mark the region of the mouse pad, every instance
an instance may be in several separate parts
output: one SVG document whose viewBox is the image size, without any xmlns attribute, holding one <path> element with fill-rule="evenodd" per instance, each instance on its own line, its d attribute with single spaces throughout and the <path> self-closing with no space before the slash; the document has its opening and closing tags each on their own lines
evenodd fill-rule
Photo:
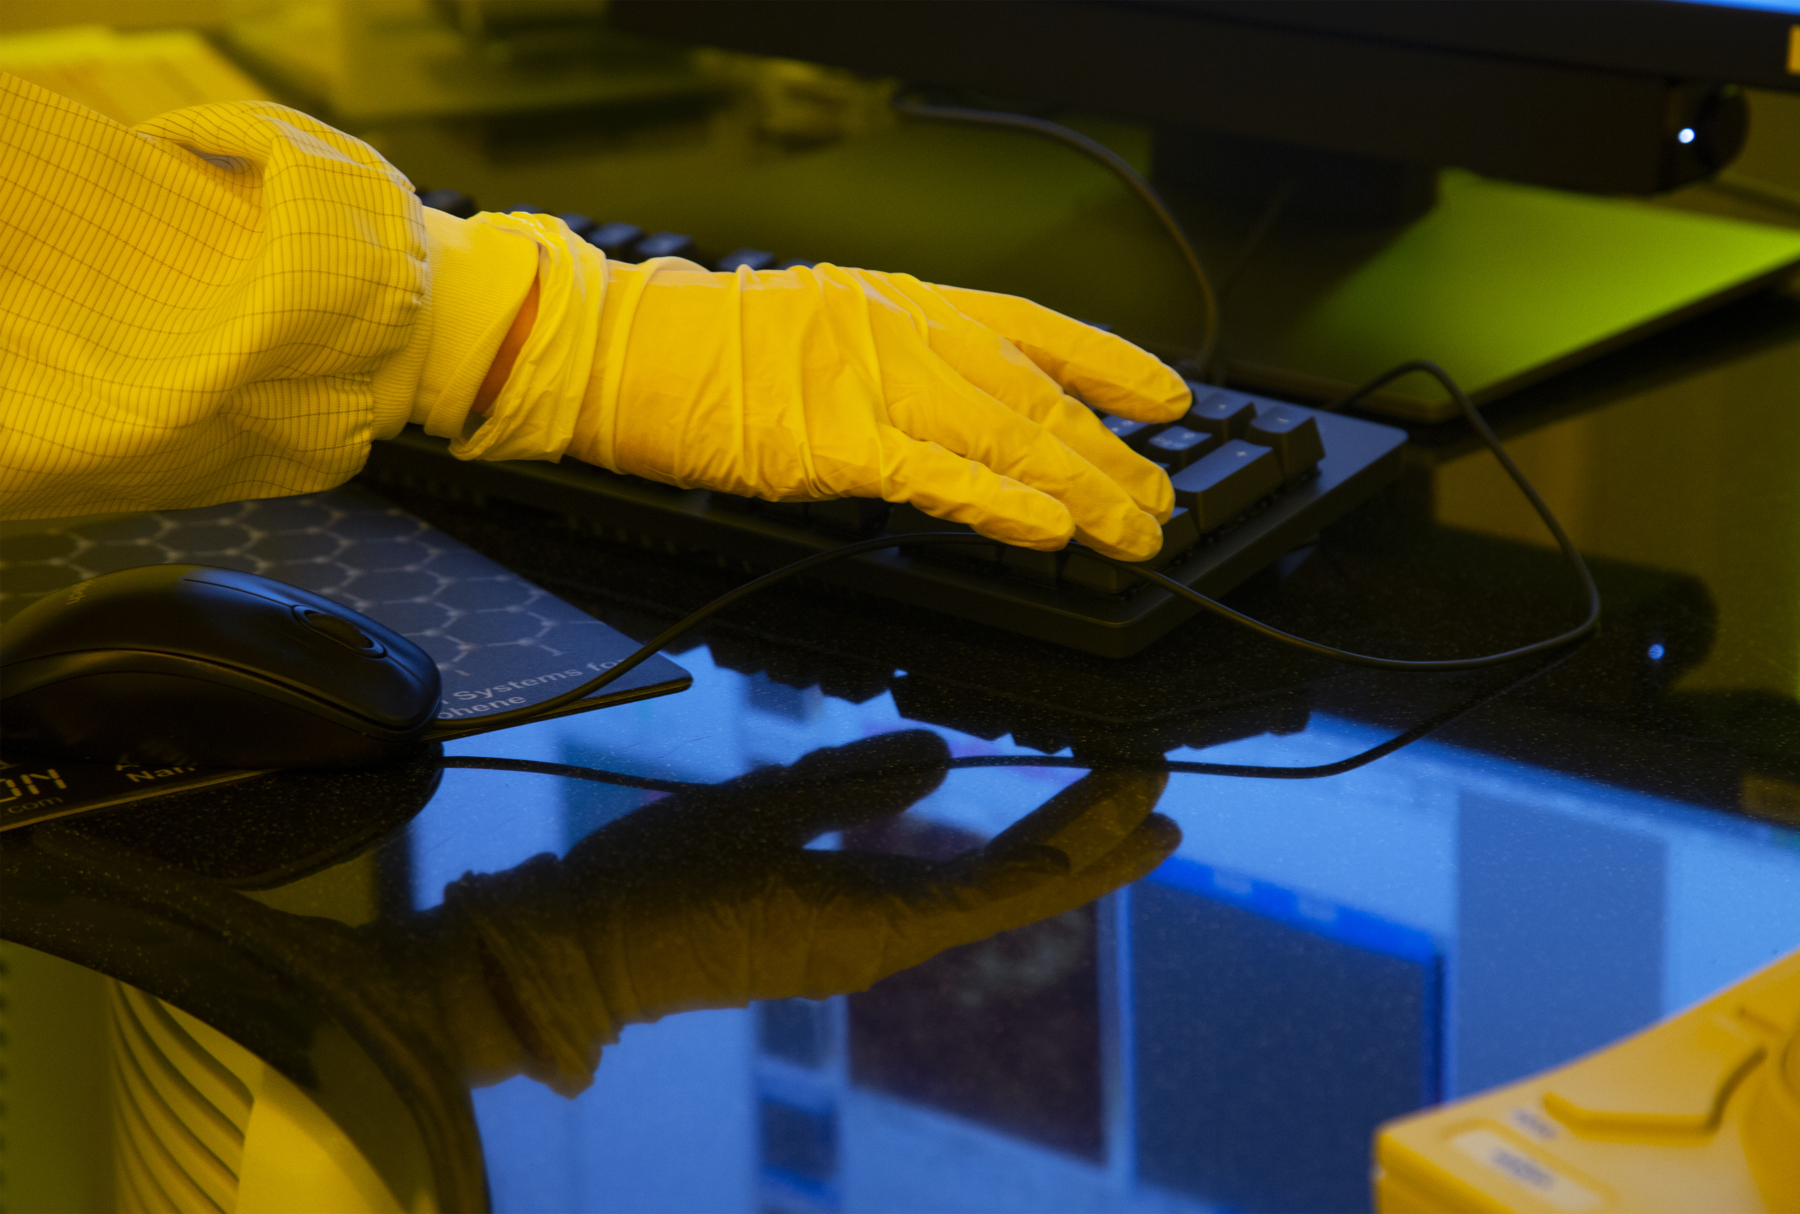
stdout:
<svg viewBox="0 0 1800 1214">
<path fill-rule="evenodd" d="M 8 523 L 0 537 L 0 620 L 8 619 L 37 598 L 104 572 L 152 564 L 189 563 L 251 571 L 318 593 L 393 628 L 425 649 L 439 664 L 444 692 L 438 720 L 445 737 L 484 732 L 483 715 L 538 704 L 607 669 L 637 649 L 639 644 L 364 489 L 346 487 L 324 493 L 105 519 Z M 243 778 L 252 772 L 100 765 L 14 756 L 0 759 L 0 829 Z M 680 691 L 692 683 L 686 671 L 658 654 L 601 691 L 547 715 L 564 715 Z"/>
</svg>

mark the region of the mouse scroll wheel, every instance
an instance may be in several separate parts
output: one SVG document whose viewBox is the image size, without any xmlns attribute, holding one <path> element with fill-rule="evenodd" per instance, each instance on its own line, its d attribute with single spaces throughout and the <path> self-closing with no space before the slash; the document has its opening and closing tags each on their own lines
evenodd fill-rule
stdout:
<svg viewBox="0 0 1800 1214">
<path fill-rule="evenodd" d="M 312 629 L 350 648 L 372 655 L 382 652 L 382 648 L 377 641 L 341 617 L 304 607 L 299 613 L 303 621 Z"/>
</svg>

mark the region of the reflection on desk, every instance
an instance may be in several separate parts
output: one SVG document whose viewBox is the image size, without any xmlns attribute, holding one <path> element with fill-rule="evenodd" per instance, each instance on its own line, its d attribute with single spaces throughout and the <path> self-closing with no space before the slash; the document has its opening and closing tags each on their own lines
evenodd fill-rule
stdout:
<svg viewBox="0 0 1800 1214">
<path fill-rule="evenodd" d="M 298 1006 L 404 1057 L 382 1061 L 421 1120 L 475 1117 L 498 1209 L 943 1209 L 1336 1209 L 1365 1205 L 1369 1132 L 1384 1118 L 1547 1066 L 1624 1034 L 1800 940 L 1794 833 L 1428 738 L 1366 766 L 1309 781 L 1175 774 L 1158 808 L 1182 829 L 1178 851 L 1166 826 L 1132 829 L 1153 793 L 1109 801 L 1067 767 L 945 767 L 946 756 L 1032 759 L 1035 751 L 940 726 L 921 736 L 883 694 L 858 703 L 728 670 L 699 648 L 684 659 L 698 680 L 686 695 L 455 744 L 452 750 L 621 773 L 625 784 L 458 767 L 442 771 L 405 829 L 317 870 L 258 857 L 280 883 L 220 906 L 218 956 L 173 972 L 107 949 L 62 900 L 49 905 L 30 942 L 75 953 L 285 1061 L 279 1036 L 194 979 L 247 952 L 289 976 L 275 1006 Z M 139 924 L 194 918 L 212 881 L 180 874 L 211 849 L 147 860 L 147 823 L 98 816 L 28 829 L 8 849 L 9 934 L 28 929 L 20 870 L 69 885 L 104 868 Z M 1288 730 L 1170 754 L 1172 761 L 1311 768 L 1354 756 L 1392 735 L 1316 710 Z M 1033 846 L 1055 841 L 1117 860 L 1082 887 Z M 978 896 L 1012 881 L 1043 885 L 995 903 Z M 443 1079 L 434 1089 L 408 1074 L 419 1062 Z M 1095 903 L 1092 897 L 1155 867 L 1152 875 Z"/>
<path fill-rule="evenodd" d="M 778 590 L 723 615 L 680 659 L 696 681 L 684 694 L 449 744 L 448 758 L 587 768 L 621 782 L 434 765 L 352 831 L 353 797 L 276 781 L 211 815 L 47 823 L 27 831 L 37 884 L 7 876 L 3 932 L 118 977 L 213 1025 L 291 1078 L 314 1068 L 316 1099 L 354 1139 L 377 1138 L 369 1110 L 416 1124 L 444 1204 L 481 1205 L 483 1166 L 500 1210 L 1157 1211 L 1367 1209 L 1370 1139 L 1378 1121 L 1555 1067 L 1697 1001 L 1800 946 L 1800 733 L 1793 442 L 1796 312 L 1775 308 L 1587 372 L 1494 411 L 1594 567 L 1609 609 L 1604 633 L 1551 668 L 1426 678 L 1336 669 L 1202 620 L 1115 664 L 865 601 Z M 936 784 L 873 763 L 852 781 L 906 812 L 832 831 L 784 864 L 844 849 L 936 863 L 990 842 L 1078 780 L 1083 766 L 1179 764 L 1157 805 L 1182 840 L 1155 872 L 1085 906 L 951 949 L 854 993 L 697 1010 L 623 1028 L 573 1101 L 528 1074 L 585 1076 L 588 1052 L 513 1049 L 486 1073 L 524 1072 L 471 1093 L 433 983 L 489 984 L 482 967 L 433 966 L 502 902 L 548 916 L 526 893 L 585 865 L 622 882 L 676 870 L 716 886 L 707 933 L 774 928 L 731 911 L 760 841 L 675 843 L 647 826 L 689 795 L 830 749 L 924 728 L 960 763 Z M 1571 608 L 1562 567 L 1443 435 L 1396 486 L 1228 601 L 1281 627 L 1362 650 L 1422 656 L 1496 648 L 1551 631 Z M 612 546 L 501 510 L 408 501 L 434 524 L 629 635 L 644 637 L 736 581 L 715 566 Z M 543 955 L 501 956 L 499 989 L 526 982 Z M 578 1019 L 549 1026 L 585 1049 L 607 1026 Z M 752 993 L 749 972 L 702 974 L 714 988 Z M 204 826 L 233 845 L 179 849 Z M 195 870 L 211 851 L 235 867 Z M 307 824 L 325 801 L 340 820 Z"/>
</svg>

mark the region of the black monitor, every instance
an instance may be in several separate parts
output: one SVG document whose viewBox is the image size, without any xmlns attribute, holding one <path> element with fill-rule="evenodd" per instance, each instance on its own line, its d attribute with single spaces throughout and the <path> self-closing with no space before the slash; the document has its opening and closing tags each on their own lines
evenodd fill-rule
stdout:
<svg viewBox="0 0 1800 1214">
<path fill-rule="evenodd" d="M 1800 92 L 1800 0 L 1705 3 L 1684 0 L 871 0 L 613 0 L 610 19 L 623 29 L 695 43 L 814 61 L 1043 113 L 1086 112 L 1142 123 L 1154 129 L 1153 175 L 1202 242 L 1217 246 L 1278 197 L 1287 256 L 1265 258 L 1263 281 L 1240 288 L 1238 341 L 1228 323 L 1225 349 L 1238 379 L 1315 396 L 1343 387 L 1379 362 L 1436 356 L 1464 376 L 1478 399 L 1491 397 L 1700 309 L 1779 280 L 1800 260 L 1800 239 L 1780 229 L 1649 223 L 1633 212 L 1625 237 L 1604 208 L 1567 207 L 1546 219 L 1539 195 L 1444 193 L 1442 168 L 1576 195 L 1653 196 L 1702 179 L 1729 164 L 1747 137 L 1746 87 Z M 1562 331 L 1453 351 L 1434 326 L 1405 319 L 1409 299 L 1441 318 L 1445 300 L 1503 294 L 1528 313 L 1539 285 L 1550 300 L 1584 300 Z M 1456 252 L 1390 256 L 1380 297 L 1399 301 L 1389 330 L 1377 336 L 1304 330 L 1328 295 L 1374 263 L 1443 201 L 1456 203 L 1436 225 L 1463 225 L 1463 235 L 1433 241 Z M 1653 284 L 1636 279 L 1613 300 L 1593 298 L 1592 284 L 1621 264 L 1647 258 L 1673 270 Z M 1470 225 L 1524 240 L 1541 231 L 1537 244 L 1502 255 L 1469 236 Z M 1421 418 L 1445 413 L 1422 398 L 1389 406 Z M 1339 349 L 1359 339 L 1374 353 L 1363 361 Z M 1687 250 L 1680 267 L 1662 256 L 1668 247 Z M 1508 271 L 1535 253 L 1543 265 Z"/>
<path fill-rule="evenodd" d="M 951 86 L 1023 101 L 1399 163 L 1461 166 L 1491 176 L 1592 192 L 1648 194 L 1676 187 L 1723 166 L 1740 148 L 1746 125 L 1740 85 L 1800 91 L 1799 6 L 1739 6 L 1671 0 L 1623 0 L 1522 3 L 1518 0 L 684 0 L 615 0 L 613 22 L 643 32 L 844 66 L 921 85 Z"/>
</svg>

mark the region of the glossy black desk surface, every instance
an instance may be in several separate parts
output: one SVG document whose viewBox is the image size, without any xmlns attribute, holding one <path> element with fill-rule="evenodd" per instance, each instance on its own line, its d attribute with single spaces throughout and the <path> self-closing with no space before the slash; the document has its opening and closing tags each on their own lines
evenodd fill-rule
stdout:
<svg viewBox="0 0 1800 1214">
<path fill-rule="evenodd" d="M 473 1114 L 498 1210 L 861 1211 L 1315 1210 L 1365 1208 L 1369 1133 L 1380 1119 L 1562 1062 L 1691 1002 L 1800 944 L 1800 303 L 1753 299 L 1494 408 L 1501 431 L 1594 564 L 1609 611 L 1603 636 L 1556 660 L 1472 675 L 1410 676 L 1334 668 L 1204 619 L 1128 662 L 1106 662 L 875 602 L 784 588 L 726 616 L 676 659 L 696 676 L 687 693 L 459 742 L 393 772 L 290 776 L 6 834 L 8 935 L 115 974 L 219 1024 L 305 1084 L 390 1082 L 450 1151 Z M 1488 457 L 1455 427 L 1419 434 L 1405 481 L 1229 600 L 1291 631 L 1398 657 L 1487 652 L 1565 627 L 1577 615 L 1574 583 Z M 606 546 L 534 517 L 417 497 L 399 503 L 625 631 L 643 637 L 742 576 L 713 565 Z M 307 1051 L 346 1032 L 368 1058 L 331 1080 Z M 1021 835 L 977 851 L 1093 768 L 1112 772 L 1066 794 Z M 481 1175 L 467 1158 L 439 1171 L 470 1191 Z M 471 768 L 478 757 L 533 761 L 545 770 Z M 1165 777 L 1155 821 L 1121 845 Z M 1091 900 L 1172 849 L 1151 875 Z"/>
</svg>

